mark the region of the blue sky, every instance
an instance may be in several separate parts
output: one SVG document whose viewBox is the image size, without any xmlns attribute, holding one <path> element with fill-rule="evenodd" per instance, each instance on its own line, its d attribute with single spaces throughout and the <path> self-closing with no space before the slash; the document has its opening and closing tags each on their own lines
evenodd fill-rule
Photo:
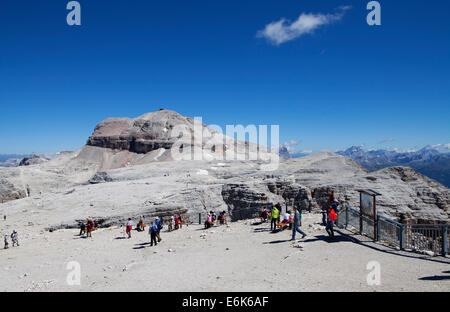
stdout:
<svg viewBox="0 0 450 312">
<path fill-rule="evenodd" d="M 0 153 L 58 152 L 82 147 L 98 122 L 108 117 L 133 117 L 162 108 L 173 109 L 186 116 L 201 116 L 206 124 L 269 124 L 280 124 L 280 141 L 301 141 L 297 148 L 304 150 L 336 150 L 363 143 L 368 147 L 395 147 L 406 149 L 432 144 L 446 144 L 450 142 L 450 38 L 449 1 L 381 1 L 381 26 L 368 26 L 366 22 L 368 0 L 224 1 L 170 1 L 130 0 L 124 1 L 80 0 L 82 26 L 68 26 L 66 22 L 66 1 L 3 0 L 0 4 Z M 343 6 L 350 6 L 340 17 L 278 45 L 259 35 L 268 24 L 285 19 L 285 27 L 296 21 L 302 13 L 309 13 L 336 16 Z"/>
</svg>

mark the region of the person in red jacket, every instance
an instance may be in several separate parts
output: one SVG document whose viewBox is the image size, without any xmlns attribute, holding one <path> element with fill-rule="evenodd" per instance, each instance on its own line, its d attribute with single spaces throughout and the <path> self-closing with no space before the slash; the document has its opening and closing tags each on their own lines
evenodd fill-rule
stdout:
<svg viewBox="0 0 450 312">
<path fill-rule="evenodd" d="M 334 239 L 334 232 L 333 227 L 334 229 L 334 223 L 337 219 L 337 216 L 334 209 L 330 208 L 328 210 L 328 216 L 327 221 L 326 230 L 329 235 L 330 239 Z"/>
<path fill-rule="evenodd" d="M 91 237 L 92 239 L 92 232 L 94 228 L 94 223 L 92 219 L 88 218 L 87 219 L 87 233 L 86 237 Z"/>
</svg>

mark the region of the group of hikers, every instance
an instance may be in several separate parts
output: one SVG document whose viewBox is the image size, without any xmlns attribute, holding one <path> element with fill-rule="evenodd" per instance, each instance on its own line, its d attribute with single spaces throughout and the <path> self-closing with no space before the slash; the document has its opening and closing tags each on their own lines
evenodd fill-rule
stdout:
<svg viewBox="0 0 450 312">
<path fill-rule="evenodd" d="M 293 211 L 286 210 L 286 212 L 282 215 L 282 207 L 280 203 L 276 203 L 269 211 L 265 206 L 261 212 L 260 219 L 265 222 L 270 219 L 272 231 L 276 231 L 278 226 L 279 229 L 283 229 L 287 228 L 292 231 L 292 236 L 291 240 L 295 240 L 296 234 L 297 232 L 302 235 L 302 239 L 308 235 L 301 230 L 302 222 L 302 205 L 293 206 Z M 332 191 L 328 201 L 328 205 L 322 211 L 323 216 L 322 221 L 328 234 L 330 239 L 334 239 L 334 224 L 337 220 L 338 204 L 334 197 L 334 193 Z M 281 214 L 283 218 L 281 222 Z"/>
<path fill-rule="evenodd" d="M 10 235 L 6 234 L 4 236 L 4 249 L 8 249 L 9 247 L 9 243 L 8 239 L 11 238 L 12 242 L 12 247 L 17 246 L 19 246 L 19 239 L 18 234 L 16 230 L 13 230 L 13 231 Z"/>
<path fill-rule="evenodd" d="M 155 220 L 150 222 L 149 230 L 150 240 L 150 246 L 157 245 L 158 242 L 161 242 L 160 232 L 163 228 L 163 223 L 159 217 L 155 217 Z M 80 222 L 80 231 L 79 236 L 86 233 L 86 237 L 92 237 L 92 231 L 96 229 L 95 223 L 92 219 L 88 217 L 85 222 Z M 181 215 L 176 216 L 178 217 L 171 216 L 168 225 L 168 230 L 169 232 L 174 230 L 181 229 L 184 222 Z M 125 232 L 128 239 L 130 239 L 134 224 L 130 217 L 125 224 Z M 135 230 L 139 232 L 144 231 L 146 226 L 144 216 L 140 216 L 140 218 Z"/>
<path fill-rule="evenodd" d="M 86 234 L 86 237 L 92 237 L 92 232 L 95 228 L 95 224 L 93 220 L 88 217 L 87 219 L 86 217 L 86 223 L 82 222 L 80 222 L 80 231 L 79 236 L 83 235 L 81 234 Z"/>
<path fill-rule="evenodd" d="M 207 216 L 206 220 L 205 221 L 205 228 L 207 229 L 213 226 L 217 220 L 220 224 L 227 224 L 226 212 L 224 211 L 220 212 L 219 216 L 218 216 L 214 213 L 216 212 L 210 211 Z"/>
<path fill-rule="evenodd" d="M 150 242 L 150 246 L 157 245 L 157 243 L 162 241 L 161 237 L 160 236 L 160 232 L 163 228 L 162 222 L 159 217 L 156 217 L 155 220 L 150 222 L 149 228 Z M 137 231 L 145 231 L 146 224 L 145 223 L 144 216 L 141 216 L 136 228 Z M 128 238 L 131 238 L 131 233 L 133 225 L 131 218 L 129 218 L 126 224 L 126 232 L 128 236 Z M 175 217 L 171 217 L 172 220 Z"/>
<path fill-rule="evenodd" d="M 269 211 L 265 206 L 261 212 L 260 219 L 265 222 L 270 219 L 272 232 L 278 229 L 288 228 L 293 231 L 291 240 L 295 240 L 296 233 L 300 233 L 303 239 L 307 234 L 301 230 L 302 222 L 302 205 L 293 206 L 293 212 L 286 209 L 286 213 L 282 214 L 282 207 L 280 203 L 276 203 Z M 328 234 L 330 239 L 334 239 L 334 224 L 337 220 L 338 204 L 334 197 L 334 192 L 331 192 L 328 202 L 328 206 L 322 209 L 322 222 Z M 150 222 L 149 235 L 150 233 L 150 246 L 157 245 L 158 242 L 161 242 L 160 232 L 163 228 L 163 224 L 160 218 L 156 216 L 155 220 Z M 214 211 L 210 211 L 205 222 L 205 228 L 207 229 L 214 226 L 215 222 L 222 224 L 227 224 L 227 217 L 225 211 L 220 212 L 218 217 Z M 93 219 L 88 217 L 85 222 L 80 222 L 80 231 L 79 236 L 84 234 L 88 237 L 92 237 L 92 231 L 96 229 L 96 225 Z M 180 214 L 178 217 L 171 216 L 168 223 L 168 232 L 182 228 L 183 220 Z M 10 235 L 4 234 L 4 249 L 10 248 L 8 239 L 11 238 L 12 242 L 12 246 L 19 246 L 19 240 L 17 231 L 15 229 Z M 125 226 L 125 231 L 128 237 L 131 238 L 131 232 L 134 225 L 130 217 Z M 143 216 L 141 216 L 136 227 L 136 231 L 145 231 L 146 224 Z"/>
</svg>

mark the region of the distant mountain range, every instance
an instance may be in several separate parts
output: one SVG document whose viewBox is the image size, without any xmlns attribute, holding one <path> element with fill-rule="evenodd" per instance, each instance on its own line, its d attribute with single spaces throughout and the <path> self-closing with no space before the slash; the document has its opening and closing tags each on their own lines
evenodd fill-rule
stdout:
<svg viewBox="0 0 450 312">
<path fill-rule="evenodd" d="M 365 150 L 363 147 L 353 146 L 343 151 L 338 151 L 337 154 L 351 158 L 369 171 L 375 171 L 386 167 L 397 166 L 407 166 L 412 168 L 418 172 L 435 180 L 448 187 L 450 187 L 450 153 L 441 151 L 432 146 L 427 146 L 417 151 L 401 152 L 390 150 Z"/>
<path fill-rule="evenodd" d="M 37 154 L 33 153 L 35 154 L 0 154 L 0 167 L 10 167 L 23 166 L 35 164 L 52 159 L 56 155 L 54 154 L 47 154 L 41 155 Z"/>
<path fill-rule="evenodd" d="M 348 157 L 354 160 L 363 167 L 370 171 L 375 171 L 383 168 L 395 166 L 407 166 L 412 168 L 418 172 L 433 179 L 450 188 L 450 153 L 444 149 L 439 149 L 434 146 L 428 146 L 416 151 L 401 152 L 393 150 L 387 150 L 383 149 L 375 150 L 367 150 L 362 147 L 357 146 L 353 146 L 345 150 L 336 152 L 337 154 Z M 0 167 L 14 167 L 19 165 L 21 161 L 26 160 L 25 165 L 30 164 L 38 160 L 37 157 L 45 161 L 56 156 L 48 154 L 39 156 L 38 155 L 0 154 Z M 289 153 L 288 148 L 284 146 L 279 149 L 280 158 L 285 159 L 307 156 L 310 153 L 304 153 L 300 152 L 294 153 Z"/>
<path fill-rule="evenodd" d="M 20 162 L 23 158 L 27 156 L 28 155 L 14 154 L 0 154 L 0 167 L 13 167 L 18 166 Z"/>
</svg>

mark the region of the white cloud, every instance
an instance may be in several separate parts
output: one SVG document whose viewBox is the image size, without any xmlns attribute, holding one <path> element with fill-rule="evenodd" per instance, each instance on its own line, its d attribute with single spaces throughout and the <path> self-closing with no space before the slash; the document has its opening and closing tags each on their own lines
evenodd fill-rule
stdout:
<svg viewBox="0 0 450 312">
<path fill-rule="evenodd" d="M 341 20 L 347 10 L 351 9 L 351 6 L 340 6 L 335 14 L 326 14 L 302 13 L 297 20 L 291 22 L 283 18 L 278 21 L 267 24 L 263 30 L 258 31 L 257 37 L 266 38 L 271 43 L 275 45 L 279 45 L 288 41 L 296 39 L 303 35 L 312 33 L 313 31 L 322 26 Z"/>
</svg>

